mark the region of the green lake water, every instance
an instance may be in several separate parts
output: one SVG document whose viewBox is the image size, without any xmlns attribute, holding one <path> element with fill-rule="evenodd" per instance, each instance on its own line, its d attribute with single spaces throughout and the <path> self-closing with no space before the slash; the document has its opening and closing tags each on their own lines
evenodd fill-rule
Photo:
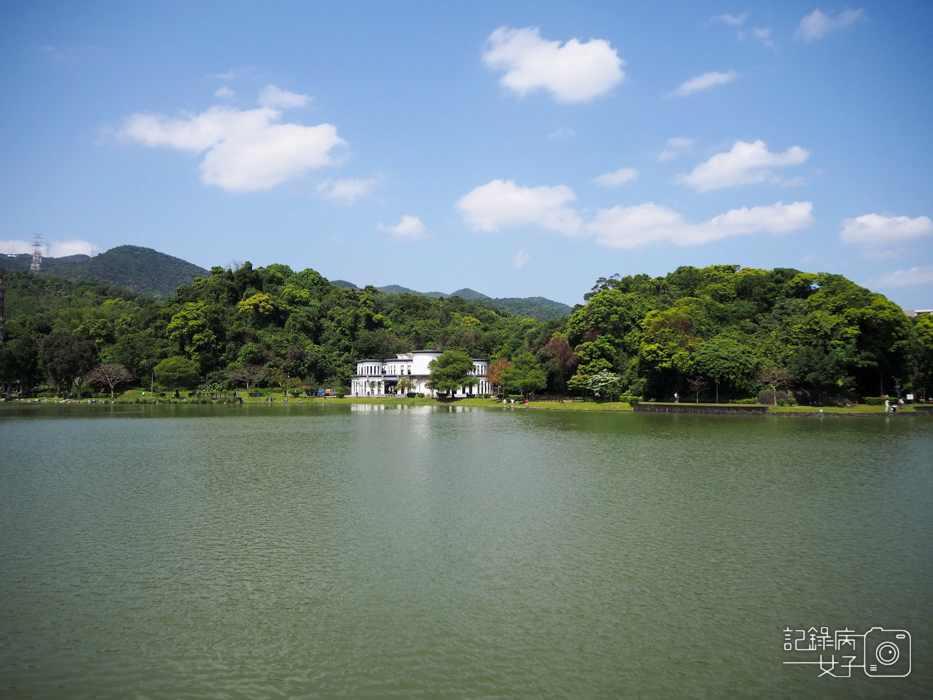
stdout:
<svg viewBox="0 0 933 700">
<path fill-rule="evenodd" d="M 766 418 L 357 405 L 269 406 L 45 406 L 0 407 L 0 697 L 87 698 L 590 698 L 933 697 L 933 418 L 927 416 Z M 820 667 L 782 662 L 819 659 L 819 653 L 785 652 L 783 631 L 812 627 L 880 635 L 905 629 L 911 636 L 894 669 L 911 664 L 907 678 L 820 676 Z"/>
</svg>

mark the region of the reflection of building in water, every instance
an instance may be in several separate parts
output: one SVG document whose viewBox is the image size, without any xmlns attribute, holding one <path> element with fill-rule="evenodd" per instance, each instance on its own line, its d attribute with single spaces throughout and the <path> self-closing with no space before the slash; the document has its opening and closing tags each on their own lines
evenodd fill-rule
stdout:
<svg viewBox="0 0 933 700">
<path fill-rule="evenodd" d="M 398 381 L 403 377 L 408 377 L 415 386 L 410 391 L 431 396 L 436 394 L 425 386 L 430 378 L 429 363 L 439 357 L 443 352 L 426 350 L 399 354 L 394 358 L 361 360 L 357 362 L 357 372 L 351 383 L 351 396 L 392 396 L 402 393 L 397 389 Z M 460 397 L 481 395 L 492 391 L 491 385 L 487 379 L 488 360 L 473 358 L 473 369 L 470 374 L 478 379 L 478 383 L 472 387 L 458 389 L 455 395 Z"/>
</svg>

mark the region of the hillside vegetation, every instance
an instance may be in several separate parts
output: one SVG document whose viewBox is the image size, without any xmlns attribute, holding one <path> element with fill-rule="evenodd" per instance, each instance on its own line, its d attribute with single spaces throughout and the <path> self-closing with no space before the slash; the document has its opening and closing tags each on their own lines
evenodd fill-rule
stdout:
<svg viewBox="0 0 933 700">
<path fill-rule="evenodd" d="M 209 271 L 183 260 L 148 248 L 126 245 L 116 247 L 94 257 L 79 255 L 57 258 L 44 258 L 38 277 L 72 280 L 84 280 L 124 287 L 138 294 L 164 299 L 172 295 L 180 285 L 191 284 L 195 278 L 210 275 Z M 28 271 L 32 260 L 30 255 L 18 255 L 12 258 L 0 259 L 0 267 L 5 267 L 9 271 Z"/>
<path fill-rule="evenodd" d="M 933 379 L 933 319 L 926 315 L 913 322 L 892 302 L 837 275 L 804 273 L 793 269 L 759 270 L 735 266 L 683 267 L 668 275 L 600 278 L 583 305 L 567 317 L 540 322 L 491 307 L 487 300 L 468 301 L 459 296 L 443 298 L 335 286 L 312 269 L 295 272 L 283 264 L 255 269 L 248 263 L 234 271 L 218 267 L 160 302 L 111 286 L 38 278 L 23 272 L 7 275 L 8 342 L 0 350 L 0 381 L 29 390 L 48 381 L 63 387 L 85 375 L 89 361 L 123 365 L 136 377 L 149 378 L 158 364 L 169 359 L 204 387 L 233 387 L 248 374 L 256 385 L 347 386 L 358 358 L 383 358 L 418 349 L 455 349 L 490 360 L 512 385 L 530 391 L 600 393 L 601 398 L 626 395 L 671 399 L 675 391 L 687 398 L 751 398 L 767 387 L 807 392 L 819 398 L 848 395 L 871 396 L 911 389 L 921 394 Z"/>
</svg>

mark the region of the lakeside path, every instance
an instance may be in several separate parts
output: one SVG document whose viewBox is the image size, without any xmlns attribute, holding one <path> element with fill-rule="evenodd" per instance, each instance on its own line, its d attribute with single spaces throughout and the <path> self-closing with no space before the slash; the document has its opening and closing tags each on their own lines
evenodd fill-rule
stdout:
<svg viewBox="0 0 933 700">
<path fill-rule="evenodd" d="M 451 400 L 428 398 L 363 397 L 345 398 L 291 397 L 286 404 L 281 393 L 267 397 L 249 397 L 243 399 L 243 404 L 293 407 L 298 406 L 342 405 L 353 404 L 395 406 L 463 406 L 507 410 L 535 410 L 633 412 L 633 406 L 626 402 L 566 401 L 532 401 L 527 405 L 516 400 L 515 404 L 502 405 L 501 400 L 476 398 L 457 399 Z M 895 415 L 885 413 L 883 406 L 860 405 L 844 407 L 778 406 L 755 404 L 716 404 L 684 402 L 677 404 L 665 402 L 650 402 L 650 407 L 662 410 L 650 412 L 690 413 L 714 413 L 719 409 L 722 413 L 796 416 L 872 416 Z M 130 390 L 121 395 L 113 402 L 108 399 L 99 399 L 93 404 L 91 400 L 27 399 L 4 402 L 8 406 L 43 403 L 98 406 L 103 405 L 154 405 L 158 404 L 191 405 L 223 404 L 232 397 L 224 396 L 219 401 L 164 399 L 143 398 L 140 391 Z M 933 414 L 929 406 L 923 405 L 916 410 L 910 404 L 897 412 L 912 414 Z M 274 403 L 268 403 L 268 398 L 274 398 Z"/>
</svg>

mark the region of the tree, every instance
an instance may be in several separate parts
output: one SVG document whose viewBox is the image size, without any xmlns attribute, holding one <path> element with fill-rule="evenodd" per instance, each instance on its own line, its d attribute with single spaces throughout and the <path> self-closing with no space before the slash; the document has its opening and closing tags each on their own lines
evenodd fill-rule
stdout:
<svg viewBox="0 0 933 700">
<path fill-rule="evenodd" d="M 232 368 L 229 375 L 236 380 L 245 384 L 247 395 L 253 383 L 262 378 L 265 372 L 264 366 L 253 364 L 248 364 Z"/>
<path fill-rule="evenodd" d="M 435 391 L 454 393 L 459 387 L 467 388 L 477 384 L 478 380 L 475 376 L 471 376 L 474 367 L 471 357 L 465 353 L 453 350 L 449 350 L 443 353 L 429 364 L 430 378 L 427 387 Z"/>
<path fill-rule="evenodd" d="M 513 365 L 503 370 L 501 377 L 502 385 L 508 390 L 516 389 L 524 396 L 525 394 L 543 389 L 547 384 L 546 376 L 543 370 L 530 352 L 524 352 L 516 358 Z"/>
<path fill-rule="evenodd" d="M 611 400 L 618 397 L 621 393 L 623 389 L 623 379 L 620 375 L 607 371 L 602 371 L 589 378 L 588 388 L 603 399 L 607 399 Z"/>
<path fill-rule="evenodd" d="M 561 392 L 565 391 L 567 378 L 571 375 L 580 358 L 569 343 L 565 334 L 559 332 L 554 334 L 545 346 L 544 350 L 551 358 L 549 363 L 551 371 L 557 376 Z"/>
<path fill-rule="evenodd" d="M 397 391 L 406 394 L 413 391 L 415 387 L 414 381 L 408 376 L 402 376 L 398 381 L 396 387 Z"/>
<path fill-rule="evenodd" d="M 132 381 L 133 375 L 122 365 L 109 363 L 107 364 L 99 364 L 88 374 L 87 378 L 90 383 L 103 387 L 105 386 L 109 388 L 111 401 L 114 397 L 114 390 L 116 386 Z"/>
<path fill-rule="evenodd" d="M 707 388 L 708 384 L 706 380 L 701 376 L 697 375 L 689 378 L 687 380 L 690 389 L 696 393 L 696 403 L 698 403 L 699 397 L 699 393 Z"/>
<path fill-rule="evenodd" d="M 790 373 L 784 368 L 776 366 L 772 366 L 763 371 L 760 377 L 760 381 L 771 388 L 773 396 L 774 405 L 777 406 L 777 390 L 787 386 L 790 380 Z"/>
<path fill-rule="evenodd" d="M 0 342 L 0 387 L 4 388 L 8 400 L 11 396 L 12 392 L 12 387 L 17 378 L 17 368 L 16 357 L 13 351 L 6 343 Z"/>
<path fill-rule="evenodd" d="M 502 372 L 514 364 L 506 358 L 500 358 L 490 363 L 487 369 L 487 377 L 490 382 L 501 390 L 501 382 Z"/>
<path fill-rule="evenodd" d="M 161 361 L 154 369 L 155 377 L 159 384 L 169 389 L 192 389 L 196 387 L 200 379 L 196 363 L 181 356 L 174 356 Z"/>
<path fill-rule="evenodd" d="M 756 380 L 761 363 L 761 359 L 754 351 L 731 336 L 723 333 L 706 342 L 695 351 L 693 358 L 693 367 L 695 371 L 714 380 L 717 385 L 717 401 L 719 384 L 724 384 L 731 389 L 746 394 L 753 392 L 757 385 Z"/>
<path fill-rule="evenodd" d="M 91 341 L 83 340 L 71 334 L 56 330 L 44 338 L 39 349 L 39 364 L 56 387 L 56 396 L 61 396 L 64 387 L 68 390 L 97 364 L 96 348 Z M 80 384 L 77 391 L 80 399 Z"/>
<path fill-rule="evenodd" d="M 926 398 L 928 389 L 933 383 L 933 317 L 929 314 L 924 314 L 915 325 L 915 331 L 917 339 L 917 368 L 916 372 L 917 380 L 922 388 L 924 398 Z"/>
</svg>

